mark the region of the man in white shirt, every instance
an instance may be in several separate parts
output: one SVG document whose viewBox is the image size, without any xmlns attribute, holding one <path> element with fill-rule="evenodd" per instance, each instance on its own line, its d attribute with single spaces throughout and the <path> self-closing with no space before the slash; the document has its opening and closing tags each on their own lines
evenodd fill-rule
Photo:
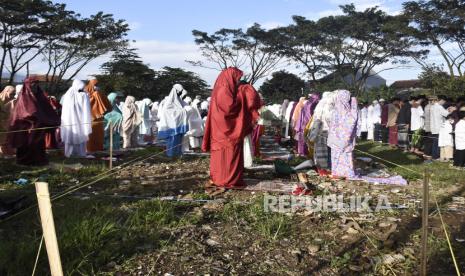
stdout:
<svg viewBox="0 0 465 276">
<path fill-rule="evenodd" d="M 455 106 L 445 110 L 444 105 L 446 102 L 446 96 L 440 95 L 437 102 L 431 107 L 430 116 L 430 128 L 433 141 L 432 154 L 433 159 L 440 159 L 440 152 L 438 144 L 439 134 L 440 129 L 446 118 L 449 114 L 455 110 Z"/>
<path fill-rule="evenodd" d="M 411 151 L 420 154 L 420 150 L 422 146 L 422 138 L 424 131 L 423 132 L 424 124 L 424 111 L 422 107 L 422 99 L 416 98 L 412 101 L 411 112 L 411 118 L 410 129 L 412 133 L 411 146 Z"/>
</svg>

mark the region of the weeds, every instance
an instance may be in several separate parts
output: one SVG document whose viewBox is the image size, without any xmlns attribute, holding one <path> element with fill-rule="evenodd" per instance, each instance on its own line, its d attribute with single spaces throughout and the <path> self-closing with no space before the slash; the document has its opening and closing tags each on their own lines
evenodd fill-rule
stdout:
<svg viewBox="0 0 465 276">
<path fill-rule="evenodd" d="M 261 235 L 268 240 L 277 240 L 290 235 L 291 233 L 292 219 L 285 214 L 270 212 L 265 212 L 263 205 L 263 197 L 259 197 L 249 204 L 242 204 L 233 202 L 226 204 L 219 216 L 222 220 L 231 221 L 240 221 L 238 220 L 243 219 L 249 224 Z"/>
</svg>

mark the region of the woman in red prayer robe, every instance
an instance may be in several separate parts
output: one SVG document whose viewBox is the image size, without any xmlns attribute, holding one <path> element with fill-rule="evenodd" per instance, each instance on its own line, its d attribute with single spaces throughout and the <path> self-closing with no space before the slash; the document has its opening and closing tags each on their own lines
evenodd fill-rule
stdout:
<svg viewBox="0 0 465 276">
<path fill-rule="evenodd" d="M 243 72 L 233 66 L 222 71 L 217 79 L 213 89 L 208 115 L 205 128 L 202 150 L 211 152 L 210 167 L 210 184 L 220 188 L 219 190 L 226 188 L 240 188 L 245 186 L 243 179 L 244 160 L 243 159 L 243 141 L 245 136 L 251 132 L 252 128 L 252 113 L 249 111 L 246 99 L 247 95 L 246 91 L 239 93 L 239 82 Z M 207 185 L 208 189 L 212 185 Z"/>
<path fill-rule="evenodd" d="M 59 148 L 60 144 L 61 144 L 60 129 L 58 126 L 53 132 L 51 131 L 46 133 L 45 136 L 46 149 L 55 149 Z M 55 97 L 51 96 L 45 91 L 44 90 L 44 95 L 46 96 L 50 103 L 50 104 L 55 112 L 56 112 L 58 116 L 60 116 L 61 110 L 61 104 L 57 101 Z"/>
<path fill-rule="evenodd" d="M 26 131 L 20 131 L 30 129 L 51 127 L 60 125 L 60 118 L 52 107 L 39 86 L 36 78 L 27 78 L 24 83 L 22 92 L 18 98 L 10 119 L 10 124 L 9 131 L 18 131 L 9 133 L 7 139 L 11 146 L 16 149 L 17 164 L 39 166 L 48 164 L 45 146 L 45 133 L 56 129 L 42 129 Z"/>
</svg>

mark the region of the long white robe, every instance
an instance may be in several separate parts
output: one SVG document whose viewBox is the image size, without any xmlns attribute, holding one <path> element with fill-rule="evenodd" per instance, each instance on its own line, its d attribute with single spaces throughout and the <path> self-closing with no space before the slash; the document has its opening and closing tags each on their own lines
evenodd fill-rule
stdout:
<svg viewBox="0 0 465 276">
<path fill-rule="evenodd" d="M 74 80 L 72 85 L 61 99 L 62 108 L 61 123 L 61 130 L 60 132 L 62 140 L 65 145 L 65 156 L 68 157 L 75 155 L 82 157 L 86 156 L 86 144 L 89 138 L 88 137 L 92 130 L 91 122 L 92 120 L 90 105 L 90 101 L 87 93 L 82 92 L 86 84 L 79 80 Z"/>
<path fill-rule="evenodd" d="M 295 102 L 294 101 L 290 101 L 292 102 L 289 102 L 285 115 L 284 121 L 285 125 L 285 133 L 284 137 L 286 138 L 290 138 L 289 129 L 290 127 L 291 113 Z"/>
<path fill-rule="evenodd" d="M 243 145 L 244 153 L 244 166 L 245 168 L 249 168 L 253 166 L 253 145 L 251 135 L 247 135 L 244 139 L 244 147 Z"/>
<path fill-rule="evenodd" d="M 204 123 L 197 108 L 193 106 L 188 105 L 183 108 L 186 110 L 189 129 L 184 137 L 183 147 L 183 151 L 188 151 L 189 147 L 193 149 L 200 148 L 202 141 L 202 137 L 204 133 Z"/>
<path fill-rule="evenodd" d="M 367 132 L 368 130 L 367 139 L 370 140 L 374 140 L 374 133 L 375 115 L 375 104 L 371 104 L 367 109 Z"/>
<path fill-rule="evenodd" d="M 368 121 L 367 123 L 368 117 L 368 111 L 367 107 L 363 107 L 360 111 L 359 114 L 360 128 L 358 128 L 358 133 L 356 134 L 360 137 L 362 132 L 367 132 L 368 130 Z"/>
</svg>

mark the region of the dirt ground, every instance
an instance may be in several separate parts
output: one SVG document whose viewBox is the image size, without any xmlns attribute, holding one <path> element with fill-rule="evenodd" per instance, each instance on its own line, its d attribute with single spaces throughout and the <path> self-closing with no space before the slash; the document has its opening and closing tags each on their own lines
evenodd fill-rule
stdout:
<svg viewBox="0 0 465 276">
<path fill-rule="evenodd" d="M 159 156 L 117 170 L 116 174 L 102 183 L 97 183 L 73 193 L 70 197 L 82 202 L 105 198 L 112 202 L 115 212 L 127 209 L 129 203 L 141 201 L 166 201 L 173 205 L 175 224 L 167 224 L 160 228 L 155 240 L 146 239 L 124 254 L 113 253 L 119 257 L 105 257 L 105 265 L 97 265 L 90 274 L 113 275 L 358 275 L 417 275 L 420 263 L 421 197 L 422 182 L 421 178 L 411 179 L 408 186 L 380 185 L 341 180 L 334 180 L 309 174 L 307 183 L 312 189 L 312 195 L 342 194 L 347 195 L 369 195 L 376 199 L 380 195 L 386 195 L 394 208 L 373 213 L 365 212 L 312 212 L 301 208 L 289 213 L 267 212 L 264 207 L 265 197 L 272 195 L 290 195 L 282 192 L 232 190 L 215 197 L 205 195 L 203 187 L 208 178 L 209 156 L 192 155 L 174 160 Z M 440 186 L 434 193 L 439 196 L 441 211 L 459 267 L 463 270 L 465 266 L 465 217 L 464 186 L 462 182 Z M 428 274 L 433 275 L 454 275 L 455 271 L 441 221 L 433 199 L 430 200 L 430 210 L 428 249 Z M 287 176 L 277 175 L 274 170 L 266 167 L 260 170 L 245 170 L 245 179 L 264 182 L 272 180 L 284 183 L 296 183 L 296 175 Z M 260 165 L 273 165 L 272 161 L 258 160 Z M 55 191 L 67 190 L 65 186 Z M 377 202 L 368 203 L 373 207 Z M 143 229 L 139 235 L 144 236 Z"/>
</svg>

